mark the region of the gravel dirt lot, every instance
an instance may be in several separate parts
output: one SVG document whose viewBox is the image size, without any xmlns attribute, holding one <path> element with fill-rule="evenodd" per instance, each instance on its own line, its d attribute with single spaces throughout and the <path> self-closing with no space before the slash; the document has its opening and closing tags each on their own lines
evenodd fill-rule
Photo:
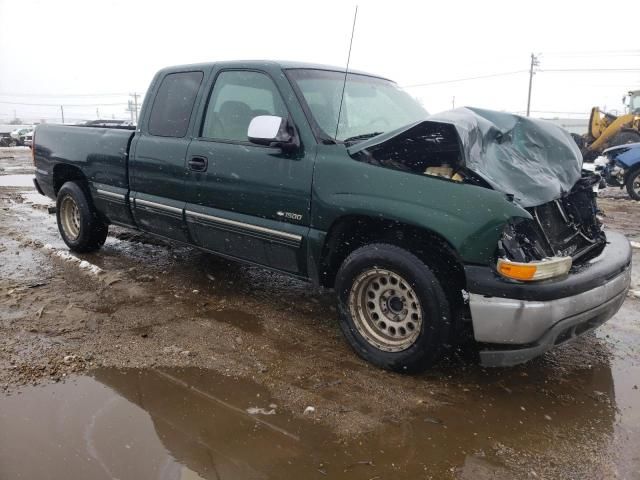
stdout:
<svg viewBox="0 0 640 480">
<path fill-rule="evenodd" d="M 58 235 L 55 217 L 46 211 L 51 202 L 30 187 L 31 162 L 28 148 L 0 149 L 0 478 L 206 478 L 364 478 L 509 479 L 513 478 L 640 479 L 640 279 L 634 272 L 632 289 L 622 311 L 596 332 L 525 365 L 507 369 L 482 369 L 465 355 L 447 359 L 436 368 L 418 376 L 403 376 L 375 369 L 354 355 L 340 335 L 332 291 L 315 291 L 307 284 L 263 269 L 234 264 L 186 247 L 155 240 L 135 232 L 112 227 L 104 249 L 89 255 L 70 254 Z M 640 242 L 640 204 L 608 188 L 599 199 L 607 228 L 623 231 L 634 242 Z M 640 250 L 634 247 L 634 265 L 637 273 Z"/>
</svg>

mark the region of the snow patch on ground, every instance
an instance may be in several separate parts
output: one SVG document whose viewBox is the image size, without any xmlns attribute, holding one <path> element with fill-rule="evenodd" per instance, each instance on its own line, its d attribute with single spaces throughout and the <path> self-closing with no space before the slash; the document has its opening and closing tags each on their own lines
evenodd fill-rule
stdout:
<svg viewBox="0 0 640 480">
<path fill-rule="evenodd" d="M 247 413 L 251 415 L 259 415 L 257 414 L 266 415 L 272 415 L 276 414 L 275 409 L 271 408 L 272 409 L 267 409 L 260 407 L 250 407 L 246 409 Z"/>
<path fill-rule="evenodd" d="M 104 272 L 104 270 L 97 266 L 85 260 L 82 260 L 78 258 L 66 251 L 56 249 L 56 248 L 49 244 L 45 244 L 43 248 L 51 253 L 51 255 L 55 256 L 65 261 L 77 264 L 79 268 L 88 272 L 89 273 L 96 275 L 100 274 Z"/>
<path fill-rule="evenodd" d="M 0 186 L 17 187 L 24 187 L 33 186 L 33 175 L 19 175 L 4 175 L 0 176 Z"/>
<path fill-rule="evenodd" d="M 46 206 L 53 205 L 53 201 L 47 197 L 40 194 L 36 192 L 30 192 L 24 191 L 26 192 L 20 192 L 21 197 L 24 199 L 25 203 L 35 205 L 39 205 Z"/>
<path fill-rule="evenodd" d="M 8 166 L 2 167 L 5 171 L 9 171 L 30 170 L 35 170 L 34 168 L 26 167 L 21 165 L 19 166 Z"/>
</svg>

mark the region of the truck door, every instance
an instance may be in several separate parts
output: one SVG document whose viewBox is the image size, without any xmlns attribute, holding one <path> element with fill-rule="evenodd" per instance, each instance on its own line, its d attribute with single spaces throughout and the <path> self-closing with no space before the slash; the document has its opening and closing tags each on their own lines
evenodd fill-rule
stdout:
<svg viewBox="0 0 640 480">
<path fill-rule="evenodd" d="M 190 144 L 187 156 L 187 202 L 185 216 L 189 232 L 199 246 L 233 257 L 237 257 L 290 272 L 303 274 L 307 269 L 303 240 L 308 231 L 314 148 L 302 146 L 296 153 L 285 153 L 279 148 L 254 145 L 248 141 L 247 132 L 251 119 L 259 115 L 276 115 L 294 121 L 276 84 L 268 74 L 262 71 L 229 69 L 218 71 L 203 110 L 203 119 L 199 134 Z"/>
<path fill-rule="evenodd" d="M 185 160 L 189 143 L 192 139 L 188 135 L 190 122 L 197 95 L 204 75 L 202 71 L 169 72 L 161 79 L 147 119 L 143 119 L 140 130 L 131 149 L 132 153 L 129 164 L 130 170 L 130 183 L 133 215 L 137 225 L 143 230 L 181 241 L 189 241 L 184 223 L 185 187 Z"/>
</svg>

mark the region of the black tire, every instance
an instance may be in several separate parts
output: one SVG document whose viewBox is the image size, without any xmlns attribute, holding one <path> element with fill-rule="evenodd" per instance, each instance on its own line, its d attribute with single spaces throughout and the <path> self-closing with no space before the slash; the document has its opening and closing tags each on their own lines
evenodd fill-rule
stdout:
<svg viewBox="0 0 640 480">
<path fill-rule="evenodd" d="M 625 182 L 625 186 L 627 191 L 629 195 L 633 200 L 640 201 L 640 168 L 635 168 L 628 174 Z"/>
<path fill-rule="evenodd" d="M 72 251 L 82 253 L 91 252 L 100 248 L 105 242 L 108 231 L 108 226 L 100 217 L 93 204 L 89 195 L 78 183 L 69 181 L 63 184 L 58 193 L 56 205 L 56 213 L 58 228 L 64 242 Z M 69 208 L 78 208 L 71 227 L 67 214 Z"/>
<path fill-rule="evenodd" d="M 345 337 L 356 353 L 366 360 L 379 367 L 398 372 L 409 373 L 422 371 L 435 363 L 440 357 L 446 345 L 451 324 L 451 310 L 444 291 L 434 272 L 417 257 L 408 251 L 393 245 L 380 243 L 367 245 L 356 250 L 349 255 L 342 264 L 336 276 L 335 288 L 337 293 L 340 318 L 339 323 Z M 393 336 L 401 334 L 393 325 L 402 325 L 389 318 L 395 314 L 391 310 L 389 297 L 387 297 L 387 314 L 378 308 L 370 311 L 369 315 L 382 314 L 382 322 L 371 318 L 369 325 L 385 324 L 384 327 L 364 327 L 364 311 L 370 307 L 357 308 L 358 299 L 363 298 L 368 306 L 373 303 L 368 300 L 374 297 L 358 296 L 362 279 L 372 272 L 380 272 L 391 272 L 400 279 L 400 286 L 406 281 L 412 296 L 400 298 L 403 304 L 407 298 L 418 298 L 417 304 L 412 302 L 417 311 L 421 312 L 419 327 L 403 329 L 416 337 L 407 339 L 411 345 L 396 347 L 402 349 L 390 350 L 383 340 L 377 345 L 368 337 L 367 328 L 386 333 L 394 327 Z M 381 293 L 375 304 L 382 303 L 385 293 Z M 372 277 L 372 286 L 375 287 L 376 277 Z M 354 318 L 354 312 L 360 312 L 358 319 Z M 367 296 L 375 293 L 367 289 Z M 386 282 L 382 288 L 392 285 Z"/>
</svg>

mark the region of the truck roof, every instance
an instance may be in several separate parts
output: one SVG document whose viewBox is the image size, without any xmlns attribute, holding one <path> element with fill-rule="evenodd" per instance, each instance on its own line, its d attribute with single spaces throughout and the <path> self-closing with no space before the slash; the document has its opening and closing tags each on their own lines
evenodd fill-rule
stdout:
<svg viewBox="0 0 640 480">
<path fill-rule="evenodd" d="M 263 69 L 267 68 L 292 69 L 310 69 L 332 71 L 345 73 L 345 68 L 341 67 L 312 63 L 293 61 L 255 60 L 235 60 L 233 61 L 205 62 L 203 63 L 179 65 L 163 68 L 160 72 L 167 72 L 188 69 L 207 69 L 216 65 L 228 68 L 254 68 Z M 381 76 L 353 69 L 349 69 L 349 73 L 364 75 L 389 80 L 389 79 Z"/>
</svg>

